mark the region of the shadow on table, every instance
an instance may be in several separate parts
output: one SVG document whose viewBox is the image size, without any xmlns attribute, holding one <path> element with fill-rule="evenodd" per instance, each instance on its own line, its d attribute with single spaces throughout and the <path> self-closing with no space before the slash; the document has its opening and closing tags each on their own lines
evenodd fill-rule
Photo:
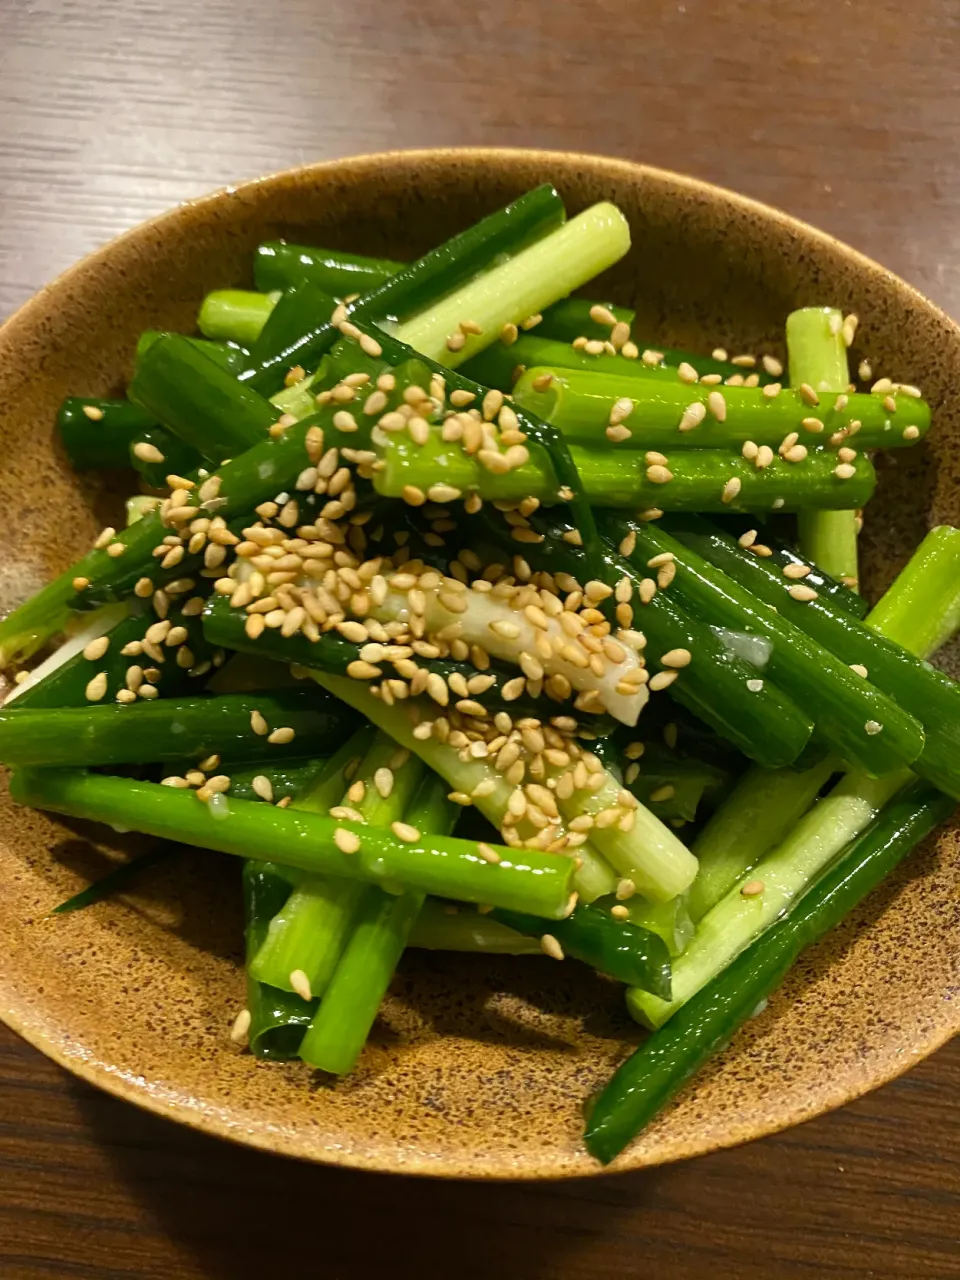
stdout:
<svg viewBox="0 0 960 1280">
<path fill-rule="evenodd" d="M 654 1197 L 658 1171 L 555 1183 L 474 1183 L 400 1177 L 326 1168 L 261 1153 L 199 1134 L 124 1104 L 75 1080 L 71 1086 L 93 1136 L 116 1165 L 119 1175 L 161 1233 L 195 1256 L 198 1274 L 221 1280 L 303 1273 L 327 1280 L 366 1280 L 389 1275 L 422 1279 L 542 1280 L 582 1272 L 573 1260 L 613 1234 L 619 1216 Z"/>
</svg>

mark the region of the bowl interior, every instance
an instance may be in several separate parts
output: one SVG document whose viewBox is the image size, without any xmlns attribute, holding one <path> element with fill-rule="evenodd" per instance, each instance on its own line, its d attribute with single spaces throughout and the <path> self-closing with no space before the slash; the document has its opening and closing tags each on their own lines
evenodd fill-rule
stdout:
<svg viewBox="0 0 960 1280">
<path fill-rule="evenodd" d="M 9 608 L 80 554 L 118 506 L 122 477 L 71 475 L 52 430 L 64 394 L 109 394 L 129 374 L 136 337 L 145 327 L 190 329 L 205 291 L 250 280 L 250 250 L 267 236 L 410 258 L 540 181 L 553 180 L 573 212 L 600 198 L 618 202 L 632 224 L 634 249 L 594 292 L 638 309 L 637 334 L 676 345 L 781 351 L 784 315 L 796 306 L 829 302 L 862 316 L 854 359 L 869 355 L 876 370 L 921 386 L 936 408 L 935 429 L 920 449 L 886 455 L 863 535 L 864 584 L 871 597 L 883 590 L 931 523 L 956 518 L 960 417 L 950 378 L 960 355 L 960 333 L 940 312 L 899 280 L 833 240 L 762 206 L 699 183 L 625 163 L 577 155 L 499 151 L 438 151 L 369 157 L 297 170 L 181 207 L 100 250 L 44 290 L 0 331 L 1 495 L 17 535 L 0 564 L 0 606 Z M 134 893 L 62 919 L 48 919 L 49 910 L 136 841 L 17 809 L 1 798 L 0 1017 L 68 1068 L 131 1100 L 206 1130 L 273 1150 L 366 1168 L 481 1177 L 567 1176 L 598 1171 L 579 1146 L 582 1104 L 639 1035 L 622 1012 L 618 989 L 572 964 L 408 953 L 358 1072 L 337 1086 L 321 1083 L 299 1064 L 260 1064 L 231 1046 L 226 1032 L 243 999 L 238 865 L 215 854 L 186 853 L 146 874 Z M 695 1154 L 764 1134 L 826 1110 L 892 1077 L 945 1040 L 960 1024 L 955 1000 L 960 888 L 955 831 L 942 830 L 842 928 L 803 958 L 777 997 L 614 1166 L 628 1168 Z"/>
</svg>

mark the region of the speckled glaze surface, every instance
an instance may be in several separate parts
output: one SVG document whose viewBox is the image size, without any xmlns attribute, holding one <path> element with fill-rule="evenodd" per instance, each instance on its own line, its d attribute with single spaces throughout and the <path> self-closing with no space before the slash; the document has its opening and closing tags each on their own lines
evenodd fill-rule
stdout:
<svg viewBox="0 0 960 1280">
<path fill-rule="evenodd" d="M 249 280 L 251 250 L 262 237 L 276 236 L 400 257 L 415 255 L 540 181 L 553 180 L 573 211 L 601 198 L 617 202 L 631 222 L 634 248 L 596 293 L 638 308 L 637 334 L 678 346 L 781 350 L 783 318 L 792 307 L 827 302 L 861 314 L 855 360 L 868 353 L 878 371 L 920 385 L 935 407 L 934 429 L 921 448 L 886 455 L 863 535 L 865 589 L 879 595 L 931 523 L 960 519 L 959 329 L 917 292 L 849 248 L 771 209 L 696 181 L 614 160 L 560 153 L 445 150 L 364 157 L 287 172 L 178 208 L 101 249 L 46 288 L 0 330 L 2 504 L 17 535 L 0 564 L 0 607 L 10 608 L 82 552 L 119 503 L 116 477 L 73 477 L 54 438 L 54 414 L 64 394 L 109 394 L 130 372 L 135 340 L 143 328 L 190 328 L 205 291 Z M 582 1104 L 640 1035 L 622 1013 L 618 989 L 570 963 L 407 954 L 357 1074 L 336 1086 L 322 1083 L 300 1064 L 259 1064 L 230 1044 L 227 1030 L 243 999 L 238 865 L 216 854 L 188 853 L 146 874 L 135 893 L 60 920 L 48 911 L 135 842 L 12 807 L 4 791 L 0 804 L 0 1016 L 36 1046 L 78 1075 L 147 1108 L 219 1135 L 299 1157 L 376 1170 L 483 1178 L 565 1177 L 599 1172 L 579 1144 Z M 758 1137 L 828 1110 L 899 1074 L 959 1029 L 960 867 L 956 829 L 943 829 L 841 929 L 806 955 L 768 1007 L 612 1167 L 622 1169 L 678 1159 Z"/>
</svg>

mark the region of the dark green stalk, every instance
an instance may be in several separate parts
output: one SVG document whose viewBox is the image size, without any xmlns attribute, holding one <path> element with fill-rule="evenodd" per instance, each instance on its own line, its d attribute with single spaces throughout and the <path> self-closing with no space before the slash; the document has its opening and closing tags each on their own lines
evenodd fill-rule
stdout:
<svg viewBox="0 0 960 1280">
<path fill-rule="evenodd" d="M 753 595 L 694 551 L 654 525 L 610 517 L 603 525 L 614 537 L 632 529 L 637 537 L 631 557 L 635 564 L 645 564 L 652 556 L 671 553 L 678 570 L 670 590 L 684 607 L 695 609 L 712 624 L 765 639 L 771 643 L 767 670 L 770 677 L 813 716 L 818 733 L 845 758 L 877 776 L 915 761 L 923 749 L 924 735 L 920 723 L 784 617 L 757 600 Z"/>
<path fill-rule="evenodd" d="M 239 376 L 246 365 L 248 350 L 232 341 L 215 341 L 201 338 L 185 337 L 187 341 L 198 351 L 235 376 Z M 141 334 L 136 346 L 136 359 L 138 363 L 158 340 L 170 336 L 170 331 L 146 330 Z"/>
<path fill-rule="evenodd" d="M 664 999 L 670 999 L 670 962 L 668 949 L 661 937 L 626 920 L 618 920 L 601 908 L 579 905 L 566 919 L 549 923 L 521 913 L 496 909 L 493 914 L 500 922 L 522 933 L 541 938 L 548 935 L 557 941 L 564 953 L 621 982 L 654 992 Z"/>
<path fill-rule="evenodd" d="M 254 276 L 257 288 L 263 291 L 284 290 L 305 281 L 314 283 L 338 299 L 357 293 L 364 294 L 376 288 L 405 267 L 404 262 L 288 243 L 282 240 L 271 240 L 258 245 L 254 255 Z"/>
<path fill-rule="evenodd" d="M 142 437 L 141 433 L 156 425 L 156 420 L 149 413 L 127 401 L 84 397 L 68 397 L 63 402 L 57 415 L 57 425 L 71 466 L 76 470 L 118 468 L 128 466 L 130 446 Z"/>
<path fill-rule="evenodd" d="M 844 919 L 885 876 L 952 811 L 953 802 L 920 783 L 891 802 L 872 826 L 849 847 L 842 859 L 815 884 L 789 914 L 777 921 L 724 971 L 690 1000 L 665 1027 L 660 1028 L 619 1068 L 591 1109 L 584 1136 L 589 1152 L 608 1164 L 653 1118 L 710 1056 L 727 1044 L 736 1031 L 776 989 L 801 952 Z"/>
<path fill-rule="evenodd" d="M 336 305 L 335 299 L 314 282 L 304 282 L 290 288 L 284 293 L 271 313 L 250 353 L 240 380 L 264 396 L 270 396 L 283 388 L 287 375 L 299 369 L 305 371 L 315 368 L 331 345 L 331 317 Z"/>
<path fill-rule="evenodd" d="M 264 441 L 269 428 L 279 416 L 275 407 L 250 387 L 245 387 L 229 372 L 211 360 L 181 335 L 167 335 L 154 342 L 139 363 L 129 389 L 130 397 L 166 427 L 215 464 L 243 453 Z"/>
<path fill-rule="evenodd" d="M 110 765 L 204 758 L 213 753 L 238 760 L 262 757 L 268 747 L 269 737 L 255 732 L 250 719 L 258 711 L 272 732 L 284 728 L 293 729 L 300 754 L 322 754 L 330 749 L 346 727 L 352 728 L 356 718 L 341 704 L 310 686 L 267 693 L 232 694 L 213 697 L 166 698 L 127 704 L 95 705 L 49 709 L 12 708 L 0 711 L 0 760 L 12 766 L 42 767 Z"/>
<path fill-rule="evenodd" d="M 791 583 L 763 560 L 750 556 L 731 538 L 704 522 L 692 521 L 676 535 L 685 544 L 761 600 L 774 607 L 777 613 L 858 673 L 903 708 L 910 708 L 925 730 L 923 750 L 913 763 L 913 770 L 952 796 L 960 798 L 960 685 L 864 623 L 821 605 L 818 598 L 797 601 L 790 593 Z"/>
</svg>

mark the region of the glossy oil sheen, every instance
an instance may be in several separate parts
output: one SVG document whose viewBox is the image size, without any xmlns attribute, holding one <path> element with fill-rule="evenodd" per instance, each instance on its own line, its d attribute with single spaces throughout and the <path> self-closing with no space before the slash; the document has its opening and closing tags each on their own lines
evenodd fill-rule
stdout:
<svg viewBox="0 0 960 1280">
<path fill-rule="evenodd" d="M 920 386 L 935 408 L 933 429 L 921 447 L 885 459 L 862 541 L 865 590 L 875 599 L 932 523 L 960 520 L 960 411 L 953 388 L 960 355 L 960 330 L 914 290 L 849 248 L 771 209 L 692 180 L 610 159 L 559 153 L 448 150 L 367 157 L 297 170 L 178 208 L 90 256 L 42 292 L 0 330 L 4 510 L 18 533 L 0 565 L 0 605 L 12 607 L 87 548 L 103 523 L 121 524 L 121 495 L 98 476 L 73 476 L 53 432 L 57 408 L 64 395 L 114 395 L 131 372 L 136 338 L 146 328 L 191 330 L 200 298 L 210 289 L 249 283 L 255 244 L 276 237 L 401 259 L 411 258 L 542 181 L 554 181 L 573 213 L 604 198 L 619 204 L 631 222 L 634 244 L 628 259 L 596 286 L 596 295 L 638 309 L 637 336 L 688 349 L 767 350 L 783 359 L 783 319 L 792 308 L 826 302 L 861 314 L 854 361 L 868 353 L 876 370 Z M 259 1064 L 230 1044 L 227 1030 L 245 998 L 239 876 L 235 861 L 192 853 L 153 867 L 133 895 L 51 921 L 48 912 L 137 841 L 73 824 L 14 809 L 4 797 L 0 814 L 0 1015 L 26 1038 L 75 1073 L 141 1105 L 199 1128 L 270 1150 L 362 1168 L 484 1178 L 562 1177 L 600 1172 L 580 1146 L 581 1106 L 641 1035 L 622 1012 L 620 990 L 567 961 L 409 953 L 355 1076 L 334 1086 L 318 1085 L 301 1064 Z M 960 1029 L 957 989 L 960 870 L 955 831 L 946 829 L 927 843 L 836 932 L 801 959 L 782 990 L 612 1168 L 656 1164 L 744 1141 L 826 1111 L 897 1075 Z"/>
</svg>

